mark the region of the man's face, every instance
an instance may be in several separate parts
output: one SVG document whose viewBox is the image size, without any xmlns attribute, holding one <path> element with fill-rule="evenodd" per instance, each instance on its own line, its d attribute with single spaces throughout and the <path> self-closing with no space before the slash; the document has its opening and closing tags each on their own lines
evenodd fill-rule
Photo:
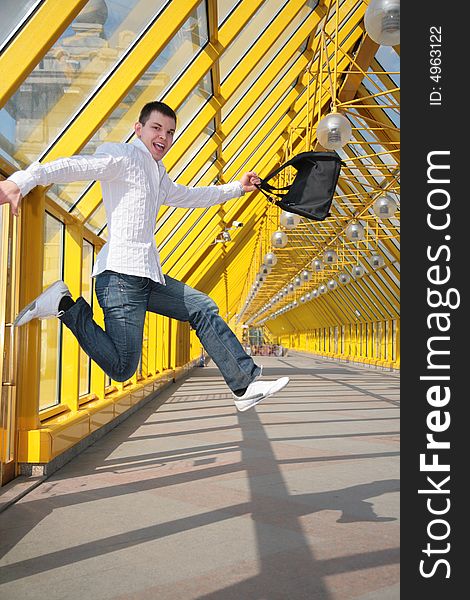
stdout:
<svg viewBox="0 0 470 600">
<path fill-rule="evenodd" d="M 171 147 L 175 131 L 176 124 L 174 119 L 157 111 L 153 111 L 144 125 L 139 122 L 135 123 L 135 131 L 137 136 L 145 145 L 150 152 L 153 158 L 157 161 L 162 159 Z"/>
</svg>

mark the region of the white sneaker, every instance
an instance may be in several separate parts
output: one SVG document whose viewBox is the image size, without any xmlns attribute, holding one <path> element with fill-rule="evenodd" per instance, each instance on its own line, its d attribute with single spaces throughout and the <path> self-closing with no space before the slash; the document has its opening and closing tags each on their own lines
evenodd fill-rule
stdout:
<svg viewBox="0 0 470 600">
<path fill-rule="evenodd" d="M 62 280 L 58 280 L 47 288 L 45 291 L 29 304 L 19 313 L 14 322 L 15 327 L 21 326 L 36 318 L 41 319 L 60 316 L 58 308 L 61 298 L 67 295 L 71 296 L 69 289 Z"/>
<path fill-rule="evenodd" d="M 250 384 L 243 396 L 238 396 L 232 392 L 235 404 L 237 408 L 240 412 L 246 411 L 257 404 L 265 398 L 283 389 L 289 382 L 289 377 L 282 377 L 274 381 L 255 381 Z"/>
</svg>

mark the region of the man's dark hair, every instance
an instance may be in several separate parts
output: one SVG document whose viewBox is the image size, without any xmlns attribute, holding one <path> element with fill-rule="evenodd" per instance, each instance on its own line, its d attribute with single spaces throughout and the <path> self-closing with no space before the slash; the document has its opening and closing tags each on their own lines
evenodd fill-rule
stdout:
<svg viewBox="0 0 470 600">
<path fill-rule="evenodd" d="M 162 102 L 158 101 L 153 101 L 144 105 L 140 113 L 139 117 L 139 121 L 143 126 L 147 122 L 152 112 L 157 111 L 166 116 L 173 118 L 176 124 L 177 119 L 176 114 L 173 109 L 166 104 Z"/>
</svg>

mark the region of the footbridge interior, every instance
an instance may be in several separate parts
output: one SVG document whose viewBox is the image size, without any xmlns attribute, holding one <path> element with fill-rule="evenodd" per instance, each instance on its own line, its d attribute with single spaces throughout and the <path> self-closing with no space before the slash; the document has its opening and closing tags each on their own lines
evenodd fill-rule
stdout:
<svg viewBox="0 0 470 600">
<path fill-rule="evenodd" d="M 356 507 L 338 520 L 360 544 L 350 551 L 371 573 L 391 573 L 381 598 L 396 598 L 396 572 L 383 566 L 396 562 L 396 504 L 396 450 L 387 446 L 397 432 L 396 415 L 396 384 L 400 366 L 399 263 L 400 203 L 400 87 L 399 0 L 128 0 L 5 0 L 0 5 L 0 180 L 36 161 L 43 163 L 74 154 L 91 155 L 104 141 L 131 143 L 141 107 L 157 99 L 173 107 L 178 117 L 174 143 L 163 162 L 172 180 L 190 187 L 234 182 L 249 170 L 263 178 L 300 152 L 337 152 L 343 162 L 328 217 L 316 220 L 285 212 L 258 190 L 214 207 L 190 209 L 162 206 L 154 230 L 164 272 L 209 295 L 248 353 L 272 372 L 290 374 L 294 387 L 244 420 L 234 412 L 210 441 L 200 436 L 200 449 L 182 462 L 171 459 L 188 450 L 174 442 L 228 410 L 229 391 L 189 324 L 147 313 L 139 368 L 127 382 L 115 382 L 88 357 L 69 330 L 56 319 L 35 320 L 20 328 L 11 326 L 18 312 L 55 280 L 64 279 L 74 297 L 83 296 L 92 306 L 96 322 L 104 325 L 91 274 L 98 253 L 109 238 L 100 182 L 88 181 L 34 188 L 23 200 L 19 217 L 12 216 L 7 204 L 0 207 L 0 373 L 1 377 L 0 478 L 4 513 L 22 516 L 28 496 L 41 513 L 50 509 L 37 500 L 44 490 L 60 489 L 63 469 L 73 470 L 76 459 L 87 471 L 92 452 L 118 431 L 153 431 L 157 421 L 174 422 L 146 459 L 136 459 L 142 474 L 164 461 L 166 477 L 186 482 L 188 466 L 226 479 L 226 495 L 244 529 L 246 513 L 262 514 L 265 486 L 279 486 L 268 510 L 272 523 L 258 523 L 250 557 L 243 556 L 239 529 L 231 524 L 221 535 L 237 539 L 240 548 L 230 588 L 220 583 L 220 572 L 202 586 L 204 569 L 199 565 L 192 574 L 201 586 L 198 596 L 180 571 L 167 579 L 160 595 L 142 591 L 138 598 L 258 598 L 252 590 L 266 588 L 265 598 L 370 598 L 375 584 L 361 588 L 358 578 L 338 578 L 329 592 L 328 577 L 350 569 L 313 542 L 317 525 L 305 507 L 312 501 L 318 511 L 331 501 L 338 511 L 344 508 L 335 492 L 341 488 Z M 274 514 L 285 502 L 291 538 L 285 537 L 282 553 L 298 553 L 303 585 L 297 596 L 276 588 L 271 577 L 283 571 L 283 559 L 270 553 L 282 537 Z M 339 450 L 327 447 L 330 427 L 318 431 L 310 418 L 324 400 L 347 421 L 349 395 L 355 398 L 359 429 L 330 433 L 352 442 Z M 171 516 L 173 525 L 151 525 L 148 512 L 140 524 L 145 540 L 161 526 L 164 534 L 213 522 L 198 509 L 199 517 Z M 389 542 L 377 542 L 377 555 L 363 563 L 360 547 L 370 532 L 349 524 L 362 519 L 391 535 Z M 355 480 L 348 471 L 356 440 L 362 440 L 369 467 L 380 453 L 389 458 Z M 308 463 L 307 480 L 315 479 L 317 465 L 329 466 L 334 455 L 336 484 L 303 485 L 293 472 Z M 23 567 L 37 573 L 60 552 L 58 547 L 46 558 L 17 557 L 21 565 L 6 574 L 16 583 Z M 138 535 L 110 529 L 108 535 L 119 545 L 139 545 Z M 85 536 L 75 540 L 85 561 L 101 554 Z M 295 431 L 285 437 L 283 410 L 293 401 L 301 412 L 291 415 Z M 118 455 L 110 454 L 119 474 L 132 473 L 135 460 Z M 270 182 L 280 188 L 292 184 L 297 170 L 289 166 Z M 233 483 L 232 461 L 248 460 L 247 480 Z M 225 519 L 216 483 L 209 509 Z M 311 565 L 319 568 L 318 595 L 309 593 Z M 126 586 L 111 596 L 109 589 L 94 598 L 128 598 Z M 326 539 L 336 531 L 335 519 L 319 527 Z M 117 486 L 145 489 L 131 478 Z M 282 423 L 266 433 L 264 418 Z M 256 540 L 263 570 L 256 573 Z M 370 424 L 367 416 L 377 410 L 379 422 Z M 222 435 L 228 429 L 238 432 L 232 440 Z M 292 480 L 285 481 L 287 467 L 292 465 Z M 381 497 L 376 507 L 368 504 L 371 497 Z M 285 440 L 277 455 L 278 435 Z M 66 553 L 60 565 L 71 565 Z M 38 521 L 25 519 L 34 528 Z"/>
</svg>

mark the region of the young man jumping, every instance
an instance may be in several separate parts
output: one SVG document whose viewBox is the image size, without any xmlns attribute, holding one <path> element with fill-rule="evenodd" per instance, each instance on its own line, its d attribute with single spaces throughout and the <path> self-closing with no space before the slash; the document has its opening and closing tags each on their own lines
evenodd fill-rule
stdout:
<svg viewBox="0 0 470 600">
<path fill-rule="evenodd" d="M 176 113 L 163 102 L 151 102 L 144 106 L 135 127 L 136 139 L 131 143 L 103 143 L 93 156 L 77 155 L 43 164 L 34 163 L 24 171 L 18 171 L 0 184 L 0 204 L 9 203 L 13 214 L 18 215 L 22 198 L 37 185 L 47 186 L 53 183 L 68 183 L 81 180 L 100 180 L 107 218 L 108 240 L 98 255 L 93 271 L 97 298 L 104 313 L 105 330 L 94 322 L 91 307 L 81 296 L 74 302 L 66 284 L 59 279 L 19 313 L 14 324 L 20 327 L 35 318 L 58 317 L 73 333 L 84 350 L 114 381 L 126 381 L 135 373 L 141 354 L 143 331 L 146 311 L 189 322 L 196 332 L 202 344 L 221 372 L 232 393 L 237 410 L 244 411 L 286 386 L 290 378 L 283 377 L 273 381 L 259 380 L 262 370 L 244 350 L 237 338 L 218 313 L 218 308 L 210 297 L 163 273 L 154 236 L 154 229 L 159 209 L 162 205 L 191 208 L 212 206 L 255 190 L 260 180 L 255 172 L 247 172 L 237 181 L 222 185 L 191 188 L 176 184 L 170 179 L 161 161 L 172 145 L 176 126 Z"/>
</svg>

